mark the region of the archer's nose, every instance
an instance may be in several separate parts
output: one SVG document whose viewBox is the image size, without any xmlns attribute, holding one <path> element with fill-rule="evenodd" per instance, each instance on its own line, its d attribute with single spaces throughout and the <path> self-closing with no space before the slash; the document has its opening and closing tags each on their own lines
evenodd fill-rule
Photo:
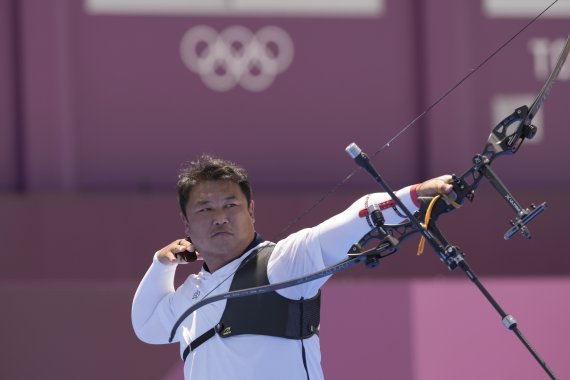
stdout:
<svg viewBox="0 0 570 380">
<path fill-rule="evenodd" d="M 223 210 L 221 210 L 215 213 L 213 221 L 214 225 L 221 225 L 226 224 L 229 222 L 228 218 L 226 214 Z"/>
</svg>

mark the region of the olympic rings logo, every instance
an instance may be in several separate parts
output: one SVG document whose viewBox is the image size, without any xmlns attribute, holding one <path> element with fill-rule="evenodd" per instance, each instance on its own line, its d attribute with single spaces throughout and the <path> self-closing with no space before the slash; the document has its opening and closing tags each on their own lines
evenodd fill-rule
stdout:
<svg viewBox="0 0 570 380">
<path fill-rule="evenodd" d="M 200 76 L 204 84 L 210 89 L 222 92 L 230 90 L 239 84 L 245 89 L 254 92 L 259 92 L 268 88 L 274 81 L 277 75 L 285 71 L 292 62 L 294 54 L 294 47 L 291 37 L 282 29 L 275 26 L 266 26 L 254 33 L 244 26 L 231 26 L 219 33 L 214 29 L 208 26 L 201 25 L 189 29 L 184 35 L 181 41 L 180 52 L 182 60 L 188 69 Z"/>
</svg>

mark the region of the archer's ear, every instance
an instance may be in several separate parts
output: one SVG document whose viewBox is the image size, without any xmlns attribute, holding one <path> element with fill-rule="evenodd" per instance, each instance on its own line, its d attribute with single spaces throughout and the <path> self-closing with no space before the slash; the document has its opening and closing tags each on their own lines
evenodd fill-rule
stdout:
<svg viewBox="0 0 570 380">
<path fill-rule="evenodd" d="M 185 228 L 185 232 L 186 236 L 189 236 L 189 224 L 188 220 L 182 212 L 180 212 L 179 215 L 183 223 Z"/>
<path fill-rule="evenodd" d="M 253 222 L 255 222 L 254 209 L 254 201 L 252 200 L 251 199 L 250 203 L 248 211 L 249 211 L 250 217 L 251 217 Z"/>
</svg>

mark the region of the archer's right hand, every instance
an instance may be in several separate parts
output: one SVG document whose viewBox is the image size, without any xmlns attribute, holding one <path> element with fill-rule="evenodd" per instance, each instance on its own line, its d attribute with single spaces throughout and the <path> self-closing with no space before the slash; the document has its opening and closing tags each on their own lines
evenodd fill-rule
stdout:
<svg viewBox="0 0 570 380">
<path fill-rule="evenodd" d="M 189 262 L 195 261 L 199 257 L 199 253 L 195 249 L 192 243 L 185 239 L 178 239 L 158 251 L 157 256 L 158 261 L 164 264 L 186 264 Z"/>
</svg>

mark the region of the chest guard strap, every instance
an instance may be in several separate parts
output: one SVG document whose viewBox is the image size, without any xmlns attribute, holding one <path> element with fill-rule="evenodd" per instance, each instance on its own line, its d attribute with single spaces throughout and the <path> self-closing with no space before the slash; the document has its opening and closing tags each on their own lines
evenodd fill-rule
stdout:
<svg viewBox="0 0 570 380">
<path fill-rule="evenodd" d="M 220 321 L 217 325 L 194 340 L 184 351 L 183 357 L 184 361 L 188 354 L 217 333 L 225 338 L 241 334 L 250 334 L 265 335 L 293 339 L 307 339 L 318 332 L 320 321 L 320 290 L 314 297 L 304 300 L 292 300 L 282 296 L 276 292 L 270 292 L 239 298 L 228 299 L 225 309 Z M 230 291 L 255 287 L 269 284 L 267 273 L 267 265 L 274 246 L 266 246 L 259 249 L 257 255 L 237 270 L 230 286 Z"/>
</svg>

